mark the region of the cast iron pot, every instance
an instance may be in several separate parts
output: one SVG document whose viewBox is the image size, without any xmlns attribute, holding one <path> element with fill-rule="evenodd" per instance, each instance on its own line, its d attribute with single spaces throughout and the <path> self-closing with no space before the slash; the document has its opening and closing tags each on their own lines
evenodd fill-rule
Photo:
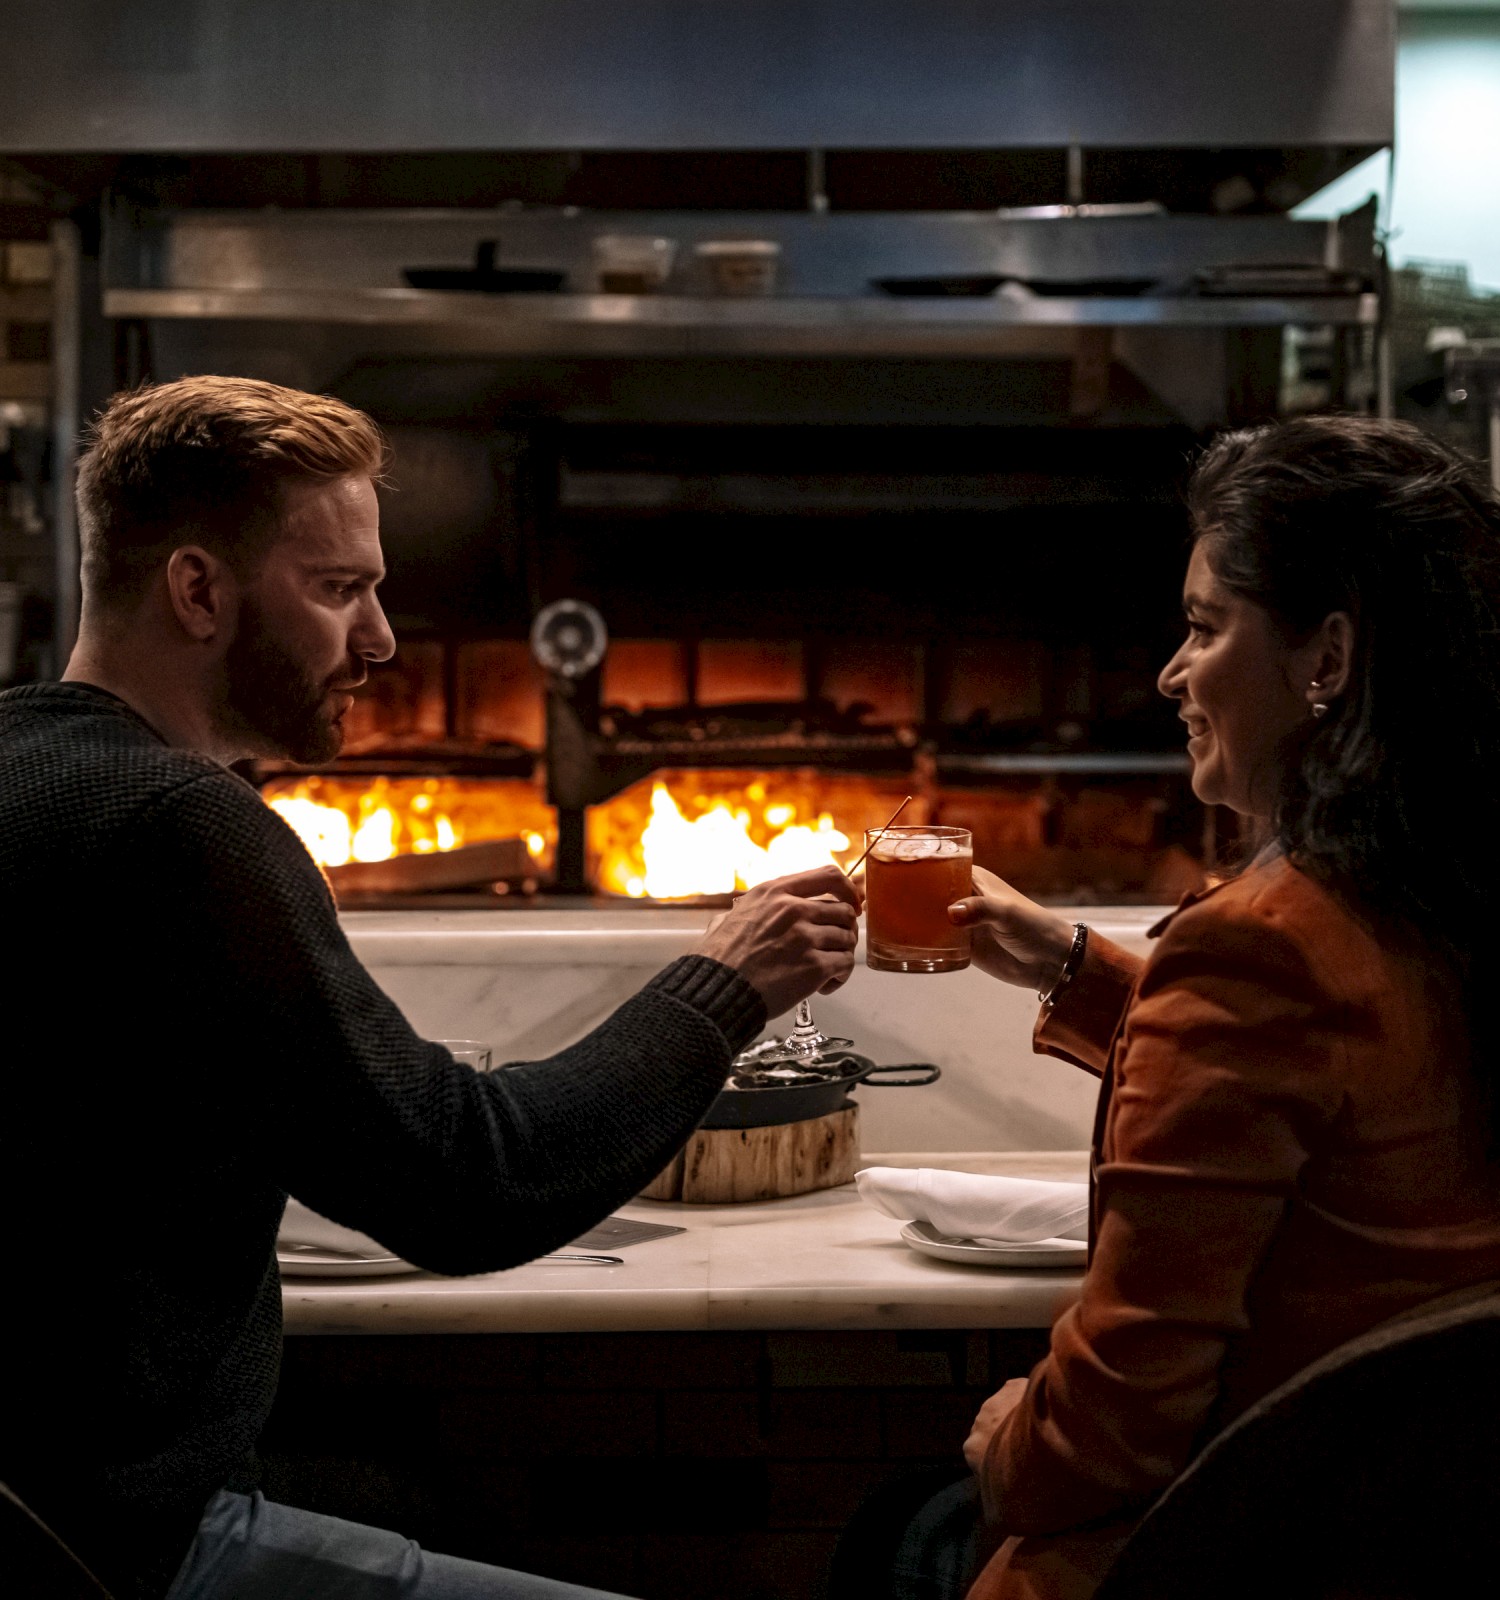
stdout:
<svg viewBox="0 0 1500 1600">
<path fill-rule="evenodd" d="M 848 1092 L 863 1083 L 875 1087 L 925 1086 L 938 1080 L 942 1072 L 938 1066 L 926 1063 L 878 1066 L 867 1058 L 851 1052 L 835 1057 L 813 1082 L 805 1078 L 788 1082 L 767 1081 L 755 1072 L 734 1074 L 711 1105 L 701 1126 L 706 1129 L 749 1128 L 783 1124 L 824 1116 L 848 1105 Z"/>
</svg>

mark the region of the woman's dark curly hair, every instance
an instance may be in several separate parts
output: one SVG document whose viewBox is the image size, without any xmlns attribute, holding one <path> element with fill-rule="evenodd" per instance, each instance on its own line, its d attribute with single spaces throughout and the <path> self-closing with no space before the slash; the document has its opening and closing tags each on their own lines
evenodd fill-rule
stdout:
<svg viewBox="0 0 1500 1600">
<path fill-rule="evenodd" d="M 1203 454 L 1188 487 L 1194 533 L 1221 583 L 1267 610 L 1291 642 L 1303 640 L 1331 613 L 1344 610 L 1353 618 L 1355 641 L 1350 683 L 1321 720 L 1309 719 L 1291 741 L 1270 826 L 1273 838 L 1296 863 L 1362 911 L 1399 923 L 1455 966 L 1470 997 L 1470 1014 L 1500 1081 L 1500 1005 L 1482 998 L 1500 990 L 1500 935 L 1489 931 L 1500 914 L 1500 857 L 1473 826 L 1500 797 L 1500 505 L 1477 466 L 1406 423 L 1359 417 L 1314 417 L 1222 435 Z"/>
</svg>

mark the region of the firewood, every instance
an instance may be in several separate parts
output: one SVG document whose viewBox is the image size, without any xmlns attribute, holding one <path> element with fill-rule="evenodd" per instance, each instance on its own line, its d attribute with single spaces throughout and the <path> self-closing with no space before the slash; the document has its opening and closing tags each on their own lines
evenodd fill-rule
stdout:
<svg viewBox="0 0 1500 1600">
<path fill-rule="evenodd" d="M 642 1192 L 642 1198 L 704 1204 L 747 1202 L 795 1195 L 851 1182 L 859 1164 L 858 1107 L 852 1104 L 839 1111 L 798 1122 L 743 1129 L 699 1129 L 670 1165 Z"/>
<path fill-rule="evenodd" d="M 532 876 L 537 870 L 524 840 L 517 838 L 488 841 L 449 850 L 419 854 L 399 855 L 377 862 L 354 862 L 329 868 L 327 873 L 336 892 L 391 893 L 449 890 Z"/>
</svg>

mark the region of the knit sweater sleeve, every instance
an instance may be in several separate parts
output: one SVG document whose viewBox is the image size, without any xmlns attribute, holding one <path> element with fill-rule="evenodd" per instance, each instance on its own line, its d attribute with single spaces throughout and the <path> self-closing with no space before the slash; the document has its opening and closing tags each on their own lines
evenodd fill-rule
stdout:
<svg viewBox="0 0 1500 1600">
<path fill-rule="evenodd" d="M 736 971 L 699 956 L 674 962 L 583 1039 L 547 1059 L 481 1075 L 419 1038 L 348 947 L 323 878 L 290 828 L 228 773 L 186 781 L 145 814 L 139 842 L 180 977 L 184 1016 L 212 1041 L 204 1056 L 236 1147 L 270 1180 L 326 1217 L 363 1231 L 417 1265 L 450 1274 L 497 1270 L 523 1262 L 569 1241 L 644 1187 L 682 1145 L 722 1085 L 731 1058 L 765 1023 L 760 995 Z"/>
</svg>

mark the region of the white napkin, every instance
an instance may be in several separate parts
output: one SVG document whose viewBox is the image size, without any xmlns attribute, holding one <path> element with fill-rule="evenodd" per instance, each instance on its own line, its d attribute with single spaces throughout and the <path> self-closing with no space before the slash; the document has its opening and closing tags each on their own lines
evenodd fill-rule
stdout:
<svg viewBox="0 0 1500 1600">
<path fill-rule="evenodd" d="M 1086 1184 L 979 1175 L 943 1169 L 872 1167 L 855 1174 L 860 1197 L 879 1211 L 903 1221 L 925 1221 L 941 1233 L 959 1239 L 1015 1244 L 1054 1239 L 1086 1240 L 1088 1235 L 1088 1190 Z"/>
<path fill-rule="evenodd" d="M 278 1244 L 309 1246 L 371 1258 L 387 1257 L 391 1253 L 364 1233 L 344 1227 L 311 1210 L 294 1198 L 289 1197 L 278 1236 Z"/>
</svg>

